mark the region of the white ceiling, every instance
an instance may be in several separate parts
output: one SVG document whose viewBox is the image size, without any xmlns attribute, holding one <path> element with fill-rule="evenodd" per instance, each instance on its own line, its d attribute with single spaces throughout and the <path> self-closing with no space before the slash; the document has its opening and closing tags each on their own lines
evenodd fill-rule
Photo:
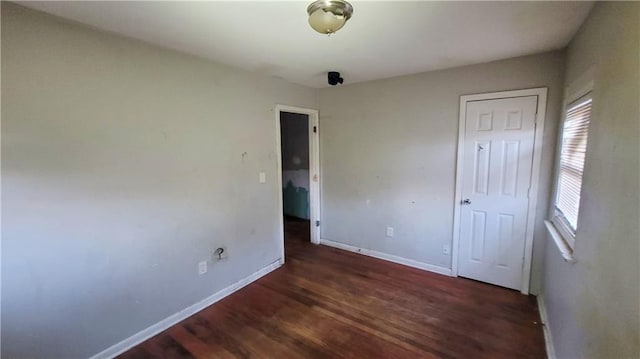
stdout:
<svg viewBox="0 0 640 359">
<path fill-rule="evenodd" d="M 441 2 L 353 1 L 354 15 L 340 31 L 330 37 L 314 32 L 307 23 L 306 7 L 310 1 L 161 2 L 106 1 L 100 2 L 19 2 L 24 6 L 40 10 L 102 29 L 244 69 L 282 78 L 291 82 L 314 87 L 326 87 L 326 71 L 335 70 L 342 72 L 346 84 L 496 60 L 564 48 L 589 12 L 593 2 Z"/>
</svg>

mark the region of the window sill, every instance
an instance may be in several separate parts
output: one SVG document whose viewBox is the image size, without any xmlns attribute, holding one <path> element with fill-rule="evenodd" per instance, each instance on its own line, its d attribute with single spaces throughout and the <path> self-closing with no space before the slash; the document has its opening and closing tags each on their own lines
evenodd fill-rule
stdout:
<svg viewBox="0 0 640 359">
<path fill-rule="evenodd" d="M 547 230 L 560 252 L 565 261 L 569 263 L 575 263 L 576 261 L 573 255 L 573 251 L 551 221 L 545 220 L 545 225 Z"/>
</svg>

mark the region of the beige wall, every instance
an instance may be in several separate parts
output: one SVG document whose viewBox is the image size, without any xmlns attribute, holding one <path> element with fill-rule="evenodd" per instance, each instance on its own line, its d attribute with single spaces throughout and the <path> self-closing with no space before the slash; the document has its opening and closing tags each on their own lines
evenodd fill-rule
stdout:
<svg viewBox="0 0 640 359">
<path fill-rule="evenodd" d="M 563 77 L 564 54 L 560 51 L 452 69 L 320 90 L 320 108 L 322 188 L 322 238 L 377 251 L 445 268 L 451 268 L 451 256 L 443 254 L 442 247 L 452 243 L 456 157 L 460 95 L 539 87 L 549 87 L 548 108 L 545 128 L 534 244 L 533 292 L 539 287 L 540 262 L 546 237 L 543 224 L 548 201 Z M 391 239 L 385 237 L 385 226 L 394 226 L 395 236 Z"/>
<path fill-rule="evenodd" d="M 597 3 L 590 15 L 568 47 L 566 86 L 571 85 L 589 69 L 594 67 L 593 111 L 590 125 L 578 228 L 574 254 L 577 261 L 574 265 L 564 262 L 555 244 L 549 240 L 546 252 L 546 273 L 543 290 L 556 352 L 558 358 L 640 358 L 640 235 L 639 224 L 640 215 L 639 166 L 640 144 L 640 3 Z"/>
<path fill-rule="evenodd" d="M 274 108 L 276 103 L 318 108 L 316 91 L 249 73 L 66 22 L 3 1 L 2 14 L 2 357 L 88 357 L 203 299 L 280 258 L 278 198 L 282 191 L 276 184 L 276 154 Z M 212 250 L 221 245 L 228 246 L 228 261 L 210 266 L 208 274 L 197 276 L 197 263 L 211 257 Z M 267 184 L 259 184 L 259 171 L 266 171 Z"/>
</svg>

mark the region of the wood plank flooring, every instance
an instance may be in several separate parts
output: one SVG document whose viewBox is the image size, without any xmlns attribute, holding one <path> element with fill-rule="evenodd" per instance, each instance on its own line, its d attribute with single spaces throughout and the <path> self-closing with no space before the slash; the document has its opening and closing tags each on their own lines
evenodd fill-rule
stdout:
<svg viewBox="0 0 640 359">
<path fill-rule="evenodd" d="M 451 278 L 328 247 L 308 243 L 308 222 L 286 221 L 286 265 L 217 303 L 124 353 L 120 358 L 370 358 L 545 358 L 545 347 L 535 297 L 522 295 L 518 292 L 462 278 Z"/>
</svg>

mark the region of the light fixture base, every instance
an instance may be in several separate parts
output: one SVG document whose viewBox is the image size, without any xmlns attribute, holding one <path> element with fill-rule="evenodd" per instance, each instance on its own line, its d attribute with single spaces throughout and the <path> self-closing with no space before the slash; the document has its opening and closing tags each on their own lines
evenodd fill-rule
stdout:
<svg viewBox="0 0 640 359">
<path fill-rule="evenodd" d="M 346 22 L 350 19 L 353 13 L 353 6 L 346 1 L 342 0 L 317 0 L 309 5 L 307 9 L 309 16 L 309 23 L 312 28 L 318 32 L 324 34 L 331 34 L 343 27 Z"/>
</svg>

